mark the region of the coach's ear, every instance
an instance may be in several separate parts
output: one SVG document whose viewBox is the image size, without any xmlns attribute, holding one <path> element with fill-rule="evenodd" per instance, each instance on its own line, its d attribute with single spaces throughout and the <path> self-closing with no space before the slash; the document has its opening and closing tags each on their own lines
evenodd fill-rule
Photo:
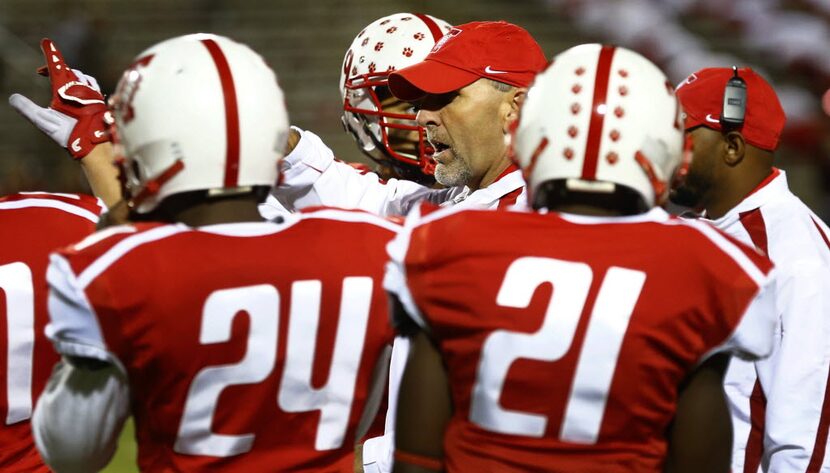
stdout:
<svg viewBox="0 0 830 473">
<path fill-rule="evenodd" d="M 725 148 L 724 153 L 724 162 L 730 166 L 734 166 L 740 163 L 744 158 L 746 151 L 746 144 L 743 135 L 737 131 L 730 131 L 724 135 Z"/>
<path fill-rule="evenodd" d="M 508 104 L 509 106 L 506 113 L 503 128 L 503 133 L 508 134 L 510 133 L 512 124 L 519 118 L 519 112 L 527 94 L 527 88 L 519 87 L 511 89 L 507 94 Z"/>
</svg>

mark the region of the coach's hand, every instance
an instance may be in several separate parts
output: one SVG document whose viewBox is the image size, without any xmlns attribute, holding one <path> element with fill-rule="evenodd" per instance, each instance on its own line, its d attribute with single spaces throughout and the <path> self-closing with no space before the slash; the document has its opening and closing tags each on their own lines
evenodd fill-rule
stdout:
<svg viewBox="0 0 830 473">
<path fill-rule="evenodd" d="M 96 145 L 110 140 L 104 118 L 107 111 L 105 100 L 95 79 L 69 67 L 65 62 L 60 52 L 50 39 L 42 39 L 41 46 L 47 65 L 39 69 L 38 73 L 50 77 L 52 98 L 48 108 L 39 106 L 23 95 L 14 94 L 9 97 L 9 104 L 53 140 L 69 151 L 73 158 L 78 159 L 85 157 Z"/>
</svg>

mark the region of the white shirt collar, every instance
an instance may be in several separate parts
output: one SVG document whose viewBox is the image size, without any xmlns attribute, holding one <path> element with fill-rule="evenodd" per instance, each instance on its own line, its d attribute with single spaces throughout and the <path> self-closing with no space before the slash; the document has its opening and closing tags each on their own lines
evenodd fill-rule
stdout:
<svg viewBox="0 0 830 473">
<path fill-rule="evenodd" d="M 517 169 L 502 176 L 488 186 L 471 192 L 469 188 L 465 187 L 463 191 L 454 197 L 452 201 L 454 205 L 463 201 L 467 205 L 478 205 L 489 206 L 508 194 L 518 189 L 522 188 L 525 184 L 521 171 Z"/>
<path fill-rule="evenodd" d="M 725 228 L 734 223 L 740 218 L 740 214 L 749 211 L 757 209 L 780 196 L 789 193 L 788 182 L 787 184 L 786 173 L 782 170 L 776 168 L 773 172 L 777 172 L 776 176 L 768 182 L 756 189 L 739 203 L 720 218 L 711 220 L 704 217 L 701 218 L 719 228 Z"/>
</svg>

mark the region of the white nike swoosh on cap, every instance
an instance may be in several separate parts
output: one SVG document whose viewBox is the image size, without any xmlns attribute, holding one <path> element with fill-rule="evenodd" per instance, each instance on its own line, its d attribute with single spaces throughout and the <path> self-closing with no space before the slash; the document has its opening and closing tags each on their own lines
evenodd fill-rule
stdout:
<svg viewBox="0 0 830 473">
<path fill-rule="evenodd" d="M 707 121 L 713 123 L 720 123 L 720 121 L 718 119 L 712 118 L 711 114 L 707 114 L 705 118 L 706 120 Z"/>
<path fill-rule="evenodd" d="M 504 71 L 494 70 L 488 64 L 485 69 L 485 73 L 490 74 L 504 74 L 508 73 L 508 71 Z"/>
</svg>

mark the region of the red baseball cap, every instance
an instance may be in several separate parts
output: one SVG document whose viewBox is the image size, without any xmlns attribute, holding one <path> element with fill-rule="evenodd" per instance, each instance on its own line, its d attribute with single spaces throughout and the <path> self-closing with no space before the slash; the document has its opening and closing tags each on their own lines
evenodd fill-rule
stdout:
<svg viewBox="0 0 830 473">
<path fill-rule="evenodd" d="M 388 82 L 392 94 L 401 100 L 414 101 L 428 94 L 441 94 L 457 90 L 481 78 L 488 78 L 518 87 L 528 87 L 537 73 L 544 69 L 548 62 L 540 46 L 525 29 L 504 21 L 479 21 L 454 27 L 439 40 L 424 60 L 390 74 Z"/>
<path fill-rule="evenodd" d="M 745 81 L 747 89 L 746 109 L 744 123 L 739 130 L 749 144 L 772 152 L 777 148 L 780 136 L 786 121 L 786 116 L 777 96 L 770 84 L 750 68 L 739 68 L 738 75 Z M 706 68 L 692 74 L 677 87 L 676 92 L 686 114 L 685 125 L 686 130 L 699 126 L 703 126 L 721 132 L 720 115 L 722 110 L 724 93 L 727 82 L 734 74 L 732 68 Z"/>
</svg>

